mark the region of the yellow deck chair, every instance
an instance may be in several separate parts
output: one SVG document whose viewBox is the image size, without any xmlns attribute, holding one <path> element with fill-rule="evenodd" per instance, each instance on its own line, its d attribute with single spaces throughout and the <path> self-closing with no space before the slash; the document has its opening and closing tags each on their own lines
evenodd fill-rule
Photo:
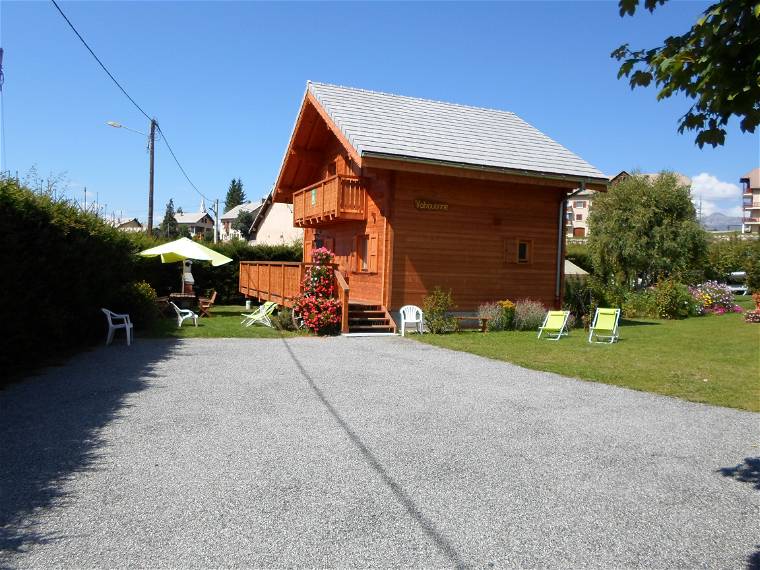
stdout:
<svg viewBox="0 0 760 570">
<path fill-rule="evenodd" d="M 567 336 L 569 332 L 568 329 L 567 324 L 569 316 L 569 311 L 548 311 L 543 323 L 539 329 L 538 338 L 540 339 L 542 334 L 546 332 L 546 337 L 550 340 L 558 340 L 563 336 Z"/>
<path fill-rule="evenodd" d="M 588 341 L 591 343 L 613 343 L 617 341 L 619 337 L 618 328 L 620 313 L 620 309 L 602 308 L 597 308 L 590 330 Z M 605 340 L 594 340 L 596 339 L 607 339 Z"/>
</svg>

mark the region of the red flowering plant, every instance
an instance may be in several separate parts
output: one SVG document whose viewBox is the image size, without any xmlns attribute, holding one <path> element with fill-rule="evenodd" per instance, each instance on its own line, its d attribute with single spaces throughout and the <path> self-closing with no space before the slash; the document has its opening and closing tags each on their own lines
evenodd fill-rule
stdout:
<svg viewBox="0 0 760 570">
<path fill-rule="evenodd" d="M 317 335 L 334 334 L 341 321 L 341 306 L 338 300 L 333 298 L 334 290 L 334 283 L 332 263 L 334 256 L 332 252 L 323 246 L 312 251 L 313 265 L 309 266 L 302 284 L 303 292 L 295 299 L 294 310 L 298 312 L 305 326 Z"/>
</svg>

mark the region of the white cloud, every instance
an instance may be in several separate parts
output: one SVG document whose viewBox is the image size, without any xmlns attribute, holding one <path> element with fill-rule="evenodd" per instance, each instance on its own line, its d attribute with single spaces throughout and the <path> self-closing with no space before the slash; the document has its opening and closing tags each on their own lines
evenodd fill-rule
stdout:
<svg viewBox="0 0 760 570">
<path fill-rule="evenodd" d="M 716 177 L 708 173 L 701 173 L 692 178 L 691 192 L 693 198 L 697 199 L 702 198 L 704 207 L 704 200 L 722 200 L 731 198 L 740 199 L 741 191 L 738 185 L 731 183 L 721 181 Z"/>
<path fill-rule="evenodd" d="M 720 210 L 714 202 L 706 200 L 702 200 L 700 205 L 699 200 L 694 200 L 694 204 L 697 209 L 698 213 L 701 206 L 701 215 L 704 217 L 708 216 Z"/>
</svg>

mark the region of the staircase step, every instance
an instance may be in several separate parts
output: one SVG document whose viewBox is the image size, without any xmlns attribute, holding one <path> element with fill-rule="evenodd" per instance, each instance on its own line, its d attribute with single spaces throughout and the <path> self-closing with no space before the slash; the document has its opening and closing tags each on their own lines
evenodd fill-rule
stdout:
<svg viewBox="0 0 760 570">
<path fill-rule="evenodd" d="M 349 319 L 354 318 L 386 318 L 385 312 L 380 311 L 375 311 L 371 312 L 362 312 L 364 313 L 356 312 L 349 312 Z"/>
<path fill-rule="evenodd" d="M 349 328 L 349 332 L 393 332 L 393 328 L 389 325 L 363 325 L 361 326 L 353 326 Z"/>
</svg>

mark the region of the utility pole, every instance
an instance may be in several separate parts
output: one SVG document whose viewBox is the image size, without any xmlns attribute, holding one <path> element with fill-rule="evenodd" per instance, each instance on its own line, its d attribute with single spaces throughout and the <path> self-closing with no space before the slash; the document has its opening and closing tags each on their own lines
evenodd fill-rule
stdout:
<svg viewBox="0 0 760 570">
<path fill-rule="evenodd" d="M 84 211 L 86 214 L 87 210 L 87 190 L 85 186 L 84 188 Z"/>
<path fill-rule="evenodd" d="M 214 202 L 214 238 L 213 240 L 215 244 L 218 242 L 218 234 L 219 214 L 218 216 L 219 208 L 219 201 L 217 198 Z"/>
<path fill-rule="evenodd" d="M 152 236 L 153 220 L 153 208 L 154 186 L 154 158 L 155 136 L 155 131 L 157 123 L 155 119 L 151 119 L 149 141 L 149 189 L 148 206 L 147 229 L 147 233 Z"/>
</svg>

